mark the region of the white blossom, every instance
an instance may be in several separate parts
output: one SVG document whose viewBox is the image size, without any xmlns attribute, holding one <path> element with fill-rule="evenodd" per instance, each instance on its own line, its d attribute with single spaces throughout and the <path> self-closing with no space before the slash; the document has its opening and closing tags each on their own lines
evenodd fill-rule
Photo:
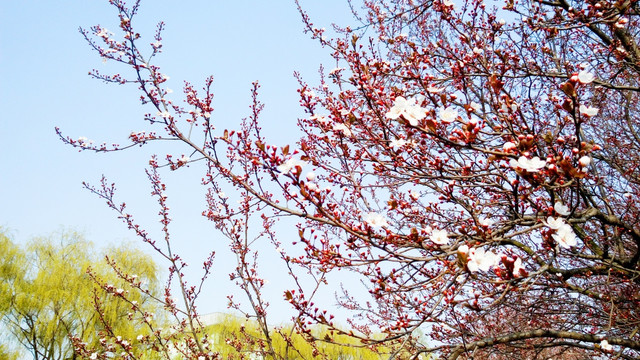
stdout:
<svg viewBox="0 0 640 360">
<path fill-rule="evenodd" d="M 578 73 L 578 81 L 583 84 L 588 84 L 594 81 L 595 79 L 594 75 L 591 73 L 585 70 L 583 70 Z"/>
<path fill-rule="evenodd" d="M 586 116 L 591 117 L 592 117 L 598 114 L 599 110 L 598 108 L 592 107 L 590 106 L 588 107 L 583 104 L 584 105 L 580 105 L 579 110 L 580 113 Z"/>
<path fill-rule="evenodd" d="M 325 115 L 314 114 L 308 119 L 316 121 L 321 124 L 325 124 L 325 125 L 329 123 L 329 119 L 328 121 Z"/>
<path fill-rule="evenodd" d="M 373 212 L 368 212 L 363 218 L 366 223 L 373 227 L 384 227 L 388 225 L 386 218 L 381 214 Z"/>
<path fill-rule="evenodd" d="M 468 255 L 468 261 L 467 266 L 470 272 L 484 271 L 488 271 L 491 267 L 496 265 L 499 261 L 499 257 L 491 251 L 486 251 L 482 248 L 474 248 L 469 250 Z"/>
<path fill-rule="evenodd" d="M 96 31 L 96 36 L 104 38 L 108 38 L 113 35 L 108 29 L 104 28 L 100 28 L 100 29 L 97 33 Z"/>
<path fill-rule="evenodd" d="M 510 152 L 512 150 L 516 149 L 516 147 L 517 147 L 515 143 L 508 141 L 510 142 L 506 142 L 503 146 L 503 151 L 506 152 Z"/>
<path fill-rule="evenodd" d="M 561 201 L 557 201 L 554 205 L 554 210 L 559 214 L 563 216 L 567 216 L 570 215 L 570 210 L 568 206 L 564 205 Z"/>
<path fill-rule="evenodd" d="M 458 115 L 458 113 L 456 109 L 455 110 L 452 106 L 448 106 L 450 107 L 440 109 L 440 118 L 443 122 L 448 123 L 455 121 Z"/>
<path fill-rule="evenodd" d="M 603 350 L 608 351 L 614 350 L 613 349 L 612 345 L 610 345 L 606 339 L 601 341 L 600 346 Z"/>
<path fill-rule="evenodd" d="M 557 229 L 555 234 L 552 234 L 552 236 L 558 243 L 561 247 L 565 248 L 569 248 L 573 246 L 577 245 L 577 238 L 572 228 L 569 224 L 564 224 L 558 229 Z"/>
<path fill-rule="evenodd" d="M 511 159 L 510 163 L 511 167 L 516 168 L 520 168 L 528 172 L 537 172 L 541 169 L 545 167 L 547 161 L 543 160 L 540 160 L 539 157 L 533 157 L 531 160 L 524 156 L 522 156 L 516 161 L 515 159 Z"/>
<path fill-rule="evenodd" d="M 394 149 L 402 147 L 407 144 L 407 141 L 403 139 L 392 139 L 394 140 L 390 140 L 389 145 Z"/>
<path fill-rule="evenodd" d="M 93 142 L 94 141 L 87 138 L 87 137 L 82 136 L 78 138 L 77 142 L 78 142 L 80 146 L 85 146 L 83 147 L 90 146 Z"/>
<path fill-rule="evenodd" d="M 344 124 L 334 124 L 333 129 L 335 131 L 340 131 L 347 137 L 352 135 L 352 133 L 350 129 Z"/>
<path fill-rule="evenodd" d="M 430 240 L 434 243 L 440 245 L 447 245 L 449 242 L 448 234 L 446 230 L 441 230 L 435 229 L 431 231 Z"/>
<path fill-rule="evenodd" d="M 514 262 L 513 275 L 515 277 L 519 277 L 520 275 L 521 270 L 525 270 L 524 265 L 523 267 L 521 258 L 518 257 Z"/>
<path fill-rule="evenodd" d="M 445 89 L 443 88 L 439 88 L 432 85 L 430 85 L 427 87 L 427 91 L 430 93 L 439 93 L 443 91 Z"/>
<path fill-rule="evenodd" d="M 571 226 L 562 218 L 558 218 L 548 217 L 544 224 L 551 229 L 555 230 L 555 234 L 552 234 L 553 239 L 557 241 L 560 246 L 564 248 L 569 248 L 573 246 L 577 245 L 577 238 Z"/>
<path fill-rule="evenodd" d="M 565 225 L 567 225 L 564 219 L 560 218 L 549 217 L 542 223 L 546 226 L 551 229 L 556 230 Z"/>
<path fill-rule="evenodd" d="M 579 159 L 579 164 L 583 167 L 587 167 L 591 162 L 592 158 L 588 156 L 584 156 Z"/>
<path fill-rule="evenodd" d="M 298 172 L 297 168 L 299 167 L 301 168 L 305 166 L 306 162 L 293 158 L 289 158 L 289 159 L 277 167 L 277 170 L 284 174 L 286 174 L 292 172 Z"/>
<path fill-rule="evenodd" d="M 419 99 L 415 98 L 406 99 L 402 96 L 398 96 L 395 100 L 394 104 L 391 109 L 387 112 L 385 116 L 390 119 L 397 119 L 402 116 L 413 126 L 417 126 L 419 121 L 426 117 L 426 110 L 418 105 Z"/>
</svg>

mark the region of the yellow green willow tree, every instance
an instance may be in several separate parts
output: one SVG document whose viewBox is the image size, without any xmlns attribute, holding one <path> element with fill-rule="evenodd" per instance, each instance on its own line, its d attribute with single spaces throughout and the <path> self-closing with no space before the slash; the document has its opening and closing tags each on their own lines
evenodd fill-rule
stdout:
<svg viewBox="0 0 640 360">
<path fill-rule="evenodd" d="M 124 245 L 98 252 L 80 234 L 73 232 L 62 232 L 51 236 L 34 239 L 23 249 L 12 242 L 7 236 L 0 233 L 0 277 L 1 281 L 0 308 L 3 325 L 11 334 L 13 340 L 20 344 L 36 359 L 58 360 L 76 358 L 70 337 L 88 344 L 98 344 L 105 330 L 129 338 L 147 334 L 146 330 L 129 319 L 132 301 L 138 306 L 147 306 L 150 313 L 159 310 L 156 302 L 149 301 L 149 295 L 132 288 L 119 278 L 113 268 L 113 263 L 130 274 L 135 274 L 141 282 L 148 284 L 148 288 L 158 292 L 157 267 L 148 255 Z M 96 277 L 127 293 L 129 302 L 107 294 L 96 286 Z M 104 323 L 109 323 L 109 328 L 105 328 Z"/>
<path fill-rule="evenodd" d="M 212 323 L 205 327 L 206 333 L 210 335 L 210 339 L 221 358 L 226 359 L 242 359 L 253 358 L 259 354 L 265 359 L 320 359 L 343 360 L 368 360 L 387 359 L 392 355 L 390 348 L 382 346 L 370 347 L 351 336 L 333 333 L 320 326 L 312 327 L 310 337 L 305 336 L 293 330 L 290 325 L 271 327 L 268 340 L 258 322 L 227 314 L 220 314 Z M 406 354 L 394 353 L 395 359 L 404 359 Z M 271 351 L 264 351 L 267 346 L 272 346 Z M 323 340 L 310 341 L 310 338 Z"/>
</svg>

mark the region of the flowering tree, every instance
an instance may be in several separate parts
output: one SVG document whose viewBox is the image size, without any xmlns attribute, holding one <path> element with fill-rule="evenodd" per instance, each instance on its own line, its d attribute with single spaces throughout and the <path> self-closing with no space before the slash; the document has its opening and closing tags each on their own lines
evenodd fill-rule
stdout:
<svg viewBox="0 0 640 360">
<path fill-rule="evenodd" d="M 373 345 L 381 340 L 367 339 L 375 328 L 387 333 L 385 341 L 401 345 L 415 357 L 427 352 L 450 358 L 496 358 L 601 357 L 636 358 L 640 355 L 639 270 L 640 116 L 638 110 L 640 51 L 637 43 L 639 6 L 636 0 L 611 2 L 591 0 L 508 1 L 491 6 L 480 0 L 370 0 L 354 15 L 364 25 L 340 29 L 340 36 L 330 39 L 300 10 L 309 34 L 330 49 L 340 67 L 327 72 L 315 87 L 300 80 L 300 103 L 309 115 L 298 122 L 304 136 L 293 146 L 275 147 L 260 134 L 258 85 L 254 86 L 252 115 L 235 130 L 215 129 L 210 77 L 201 91 L 187 82 L 182 105 L 167 97 L 166 77 L 152 61 L 161 49 L 160 27 L 145 56 L 131 21 L 138 6 L 128 9 L 120 1 L 112 0 L 120 14 L 121 39 L 99 26 L 83 33 L 101 57 L 133 67 L 133 77 L 93 75 L 108 82 L 138 84 L 145 104 L 153 109 L 146 117 L 150 131 L 130 134 L 131 146 L 165 140 L 181 140 L 192 157 L 167 155 L 164 161 L 175 171 L 188 164 L 203 164 L 205 184 L 210 188 L 205 216 L 229 237 L 239 258 L 238 277 L 247 294 L 257 296 L 262 283 L 253 270 L 246 231 L 249 215 L 259 215 L 265 227 L 261 235 L 283 248 L 272 228 L 275 216 L 297 216 L 302 256 L 281 255 L 298 287 L 285 293 L 285 298 L 299 313 L 298 330 L 305 333 L 307 323 L 320 323 L 343 333 L 311 298 L 331 270 L 348 269 L 367 280 L 372 301 L 365 301 L 345 291 L 341 303 L 362 315 L 349 324 L 359 330 L 351 334 Z M 230 183 L 244 200 L 234 207 L 221 190 Z M 68 144 L 89 150 L 108 151 L 107 146 L 96 146 L 61 135 Z M 310 283 L 301 280 L 297 266 L 319 275 Z M 266 316 L 260 300 L 251 306 L 258 316 Z M 411 335 L 420 329 L 426 333 L 426 342 Z"/>
</svg>

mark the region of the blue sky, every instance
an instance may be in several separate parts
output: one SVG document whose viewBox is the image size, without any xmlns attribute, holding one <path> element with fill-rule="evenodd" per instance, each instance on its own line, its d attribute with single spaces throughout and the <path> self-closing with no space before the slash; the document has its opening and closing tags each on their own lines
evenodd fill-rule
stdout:
<svg viewBox="0 0 640 360">
<path fill-rule="evenodd" d="M 129 133 L 146 129 L 141 115 L 151 110 L 140 105 L 135 87 L 104 84 L 87 76 L 90 69 L 127 74 L 127 68 L 102 63 L 78 32 L 78 28 L 100 24 L 115 32 L 117 26 L 115 13 L 106 0 L 25 0 L 0 2 L 0 104 L 3 110 L 0 119 L 0 225 L 9 230 L 16 242 L 24 242 L 34 236 L 49 234 L 63 227 L 82 231 L 97 245 L 137 240 L 105 205 L 103 201 L 81 188 L 83 180 L 96 185 L 103 174 L 117 184 L 119 199 L 126 202 L 130 210 L 152 233 L 158 229 L 157 210 L 143 169 L 152 154 L 166 155 L 166 145 L 160 144 L 109 154 L 80 153 L 57 139 L 54 129 L 57 125 L 70 137 L 86 136 L 98 143 L 125 143 Z M 298 71 L 313 85 L 318 78 L 317 71 L 320 64 L 330 69 L 336 66 L 324 48 L 303 33 L 303 25 L 292 0 L 264 1 L 148 0 L 143 2 L 136 26 L 149 44 L 157 21 L 166 21 L 162 53 L 156 62 L 171 78 L 167 85 L 174 90 L 174 99 L 179 99 L 183 79 L 201 87 L 206 76 L 214 75 L 215 109 L 213 116 L 219 128 L 234 128 L 249 112 L 251 81 L 259 80 L 262 86 L 260 99 L 267 105 L 262 118 L 266 136 L 276 143 L 294 143 L 296 119 L 301 116 L 293 71 Z M 205 252 L 215 250 L 218 254 L 218 268 L 201 306 L 202 312 L 225 311 L 225 295 L 233 291 L 227 275 L 231 270 L 226 242 L 200 214 L 204 207 L 203 189 L 199 184 L 203 169 L 196 166 L 181 172 L 164 172 L 174 219 L 173 228 L 175 246 L 192 265 L 191 277 L 196 281 Z M 353 23 L 346 0 L 302 0 L 302 4 L 308 11 L 317 26 L 329 28 L 332 22 L 343 25 Z M 276 312 L 281 295 L 277 284 L 269 288 Z M 273 282 L 279 278 L 276 270 L 263 265 L 265 277 Z M 298 232 L 291 228 L 291 237 Z"/>
</svg>

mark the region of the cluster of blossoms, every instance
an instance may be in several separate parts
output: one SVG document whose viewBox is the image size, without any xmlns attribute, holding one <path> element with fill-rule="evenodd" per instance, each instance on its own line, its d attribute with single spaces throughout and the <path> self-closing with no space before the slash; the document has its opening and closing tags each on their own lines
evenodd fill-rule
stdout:
<svg viewBox="0 0 640 360">
<path fill-rule="evenodd" d="M 134 131 L 130 133 L 129 138 L 132 142 L 137 143 L 143 143 L 149 140 L 152 140 L 156 138 L 156 134 L 153 132 L 148 132 L 148 133 L 143 131 L 137 132 Z"/>
<path fill-rule="evenodd" d="M 395 100 L 393 105 L 385 115 L 389 119 L 396 120 L 402 116 L 411 126 L 418 126 L 419 122 L 426 117 L 428 110 L 420 105 L 426 98 L 422 95 L 418 95 L 407 99 L 402 96 L 398 96 Z M 439 110 L 439 119 L 444 123 L 453 123 L 458 117 L 458 112 L 452 105 L 447 107 L 441 107 Z M 431 92 L 439 92 L 443 89 L 430 88 Z"/>
<path fill-rule="evenodd" d="M 77 139 L 77 144 L 82 147 L 88 147 L 92 145 L 93 144 L 93 140 L 91 140 L 86 137 L 82 136 Z"/>
<path fill-rule="evenodd" d="M 577 238 L 575 233 L 570 225 L 562 218 L 548 217 L 544 224 L 549 228 L 556 231 L 552 235 L 553 239 L 557 241 L 560 246 L 564 248 L 569 248 L 577 245 Z"/>
<path fill-rule="evenodd" d="M 423 100 L 422 95 L 407 99 L 399 95 L 395 100 L 394 104 L 386 114 L 387 118 L 395 120 L 402 116 L 406 120 L 413 126 L 418 126 L 419 121 L 425 118 L 427 110 L 419 105 Z"/>
<path fill-rule="evenodd" d="M 300 174 L 302 168 L 307 164 L 304 161 L 291 157 L 277 167 L 277 169 L 280 173 L 285 174 L 290 174 L 288 173 L 296 174 Z"/>
<path fill-rule="evenodd" d="M 515 277 L 519 277 L 522 273 L 526 273 L 525 269 L 522 263 L 522 259 L 518 257 L 515 259 L 508 258 L 504 255 L 499 255 L 483 248 L 469 248 L 468 245 L 463 245 L 458 248 L 458 252 L 462 257 L 467 259 L 466 267 L 472 273 L 480 271 L 488 271 L 493 267 L 498 267 L 502 261 L 504 259 L 513 263 L 512 275 Z"/>
</svg>

